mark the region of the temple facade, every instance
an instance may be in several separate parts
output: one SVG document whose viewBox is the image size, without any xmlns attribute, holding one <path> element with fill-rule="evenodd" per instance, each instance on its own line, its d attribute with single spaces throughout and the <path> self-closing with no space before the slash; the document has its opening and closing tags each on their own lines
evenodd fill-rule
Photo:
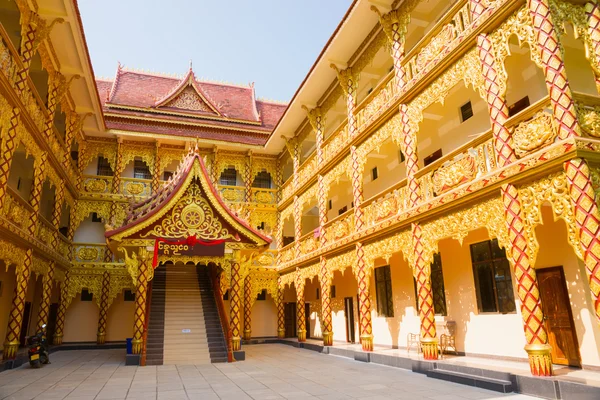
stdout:
<svg viewBox="0 0 600 400">
<path fill-rule="evenodd" d="M 600 4 L 595 1 L 545 0 L 355 0 L 288 105 L 257 98 L 254 86 L 198 80 L 191 65 L 178 76 L 138 71 L 119 65 L 113 78 L 95 78 L 76 1 L 12 0 L 0 4 L 0 262 L 0 336 L 5 338 L 2 356 L 7 363 L 17 358 L 26 338 L 46 323 L 54 344 L 131 342 L 140 364 L 170 364 L 206 358 L 214 362 L 241 360 L 245 340 L 271 338 L 321 341 L 325 347 L 359 342 L 364 353 L 377 347 L 406 349 L 433 361 L 445 353 L 528 361 L 533 375 L 552 375 L 554 364 L 600 369 Z"/>
</svg>

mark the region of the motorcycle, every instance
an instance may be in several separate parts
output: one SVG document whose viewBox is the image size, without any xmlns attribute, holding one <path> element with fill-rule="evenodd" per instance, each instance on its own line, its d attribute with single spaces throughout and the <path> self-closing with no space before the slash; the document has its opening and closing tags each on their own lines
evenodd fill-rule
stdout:
<svg viewBox="0 0 600 400">
<path fill-rule="evenodd" d="M 40 368 L 42 364 L 49 364 L 49 351 L 48 344 L 46 336 L 46 325 L 44 324 L 41 331 L 34 336 L 32 336 L 27 339 L 29 347 L 28 353 L 30 365 L 33 368 Z"/>
</svg>

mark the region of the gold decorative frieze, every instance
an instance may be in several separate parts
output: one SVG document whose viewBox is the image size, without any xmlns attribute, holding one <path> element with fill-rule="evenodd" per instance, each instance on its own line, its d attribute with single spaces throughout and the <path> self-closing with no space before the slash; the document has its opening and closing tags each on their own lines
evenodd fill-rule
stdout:
<svg viewBox="0 0 600 400">
<path fill-rule="evenodd" d="M 435 194 L 440 194 L 457 186 L 463 183 L 471 181 L 475 178 L 477 171 L 474 157 L 470 155 L 466 155 L 457 160 L 455 160 L 446 165 L 444 165 L 435 171 L 432 176 L 433 187 Z"/>
<path fill-rule="evenodd" d="M 557 135 L 557 130 L 554 128 L 552 115 L 544 111 L 540 111 L 530 120 L 522 122 L 515 127 L 512 134 L 514 148 L 517 156 L 522 157 L 539 149 L 545 146 L 553 143 Z"/>
</svg>

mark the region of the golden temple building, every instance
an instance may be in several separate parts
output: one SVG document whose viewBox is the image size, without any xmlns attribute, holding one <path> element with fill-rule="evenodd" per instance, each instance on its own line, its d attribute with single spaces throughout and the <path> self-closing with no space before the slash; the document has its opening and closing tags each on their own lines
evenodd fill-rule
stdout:
<svg viewBox="0 0 600 400">
<path fill-rule="evenodd" d="M 192 65 L 179 76 L 145 72 L 119 65 L 112 79 L 95 78 L 76 0 L 6 0 L 0 3 L 0 334 L 4 339 L 1 369 L 17 366 L 25 338 L 46 324 L 53 346 L 122 346 L 129 337 L 133 348 L 126 360 L 139 365 L 175 364 L 204 359 L 214 362 L 243 360 L 245 345 L 271 340 L 330 350 L 356 342 L 354 351 L 368 358 L 378 348 L 404 349 L 426 362 L 438 360 L 448 354 L 528 362 L 533 376 L 552 376 L 556 365 L 600 371 L 600 4 L 595 0 L 355 0 L 288 105 L 260 99 L 252 86 L 198 80 Z"/>
</svg>

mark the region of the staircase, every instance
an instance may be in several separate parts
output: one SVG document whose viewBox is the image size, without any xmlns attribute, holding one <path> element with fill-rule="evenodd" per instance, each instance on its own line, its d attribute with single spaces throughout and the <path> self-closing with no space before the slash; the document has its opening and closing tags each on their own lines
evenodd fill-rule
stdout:
<svg viewBox="0 0 600 400">
<path fill-rule="evenodd" d="M 227 352 L 226 343 L 215 299 L 209 274 L 209 267 L 203 266 L 197 266 L 197 277 L 200 290 L 206 333 L 210 358 L 212 363 L 223 362 L 227 362 Z"/>
<path fill-rule="evenodd" d="M 146 365 L 163 365 L 164 332 L 165 308 L 166 273 L 166 266 L 161 265 L 154 270 L 154 277 L 152 281 L 150 310 L 146 349 Z"/>
</svg>

